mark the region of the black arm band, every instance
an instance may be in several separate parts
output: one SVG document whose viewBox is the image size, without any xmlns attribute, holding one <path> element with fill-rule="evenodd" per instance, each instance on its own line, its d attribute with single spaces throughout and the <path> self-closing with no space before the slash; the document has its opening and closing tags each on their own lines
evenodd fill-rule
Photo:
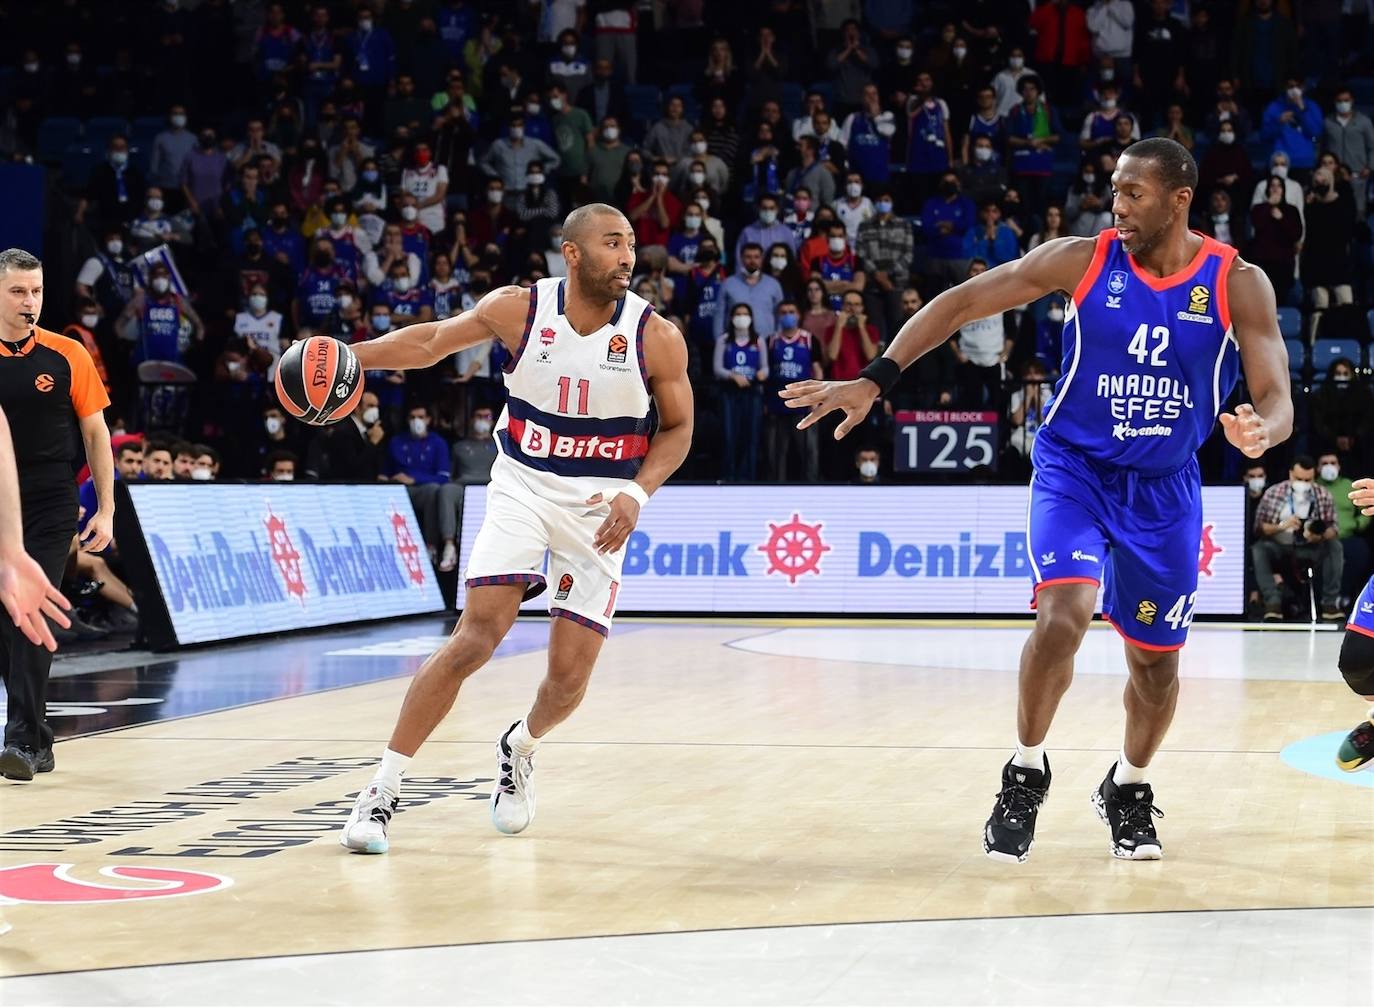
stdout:
<svg viewBox="0 0 1374 1008">
<path fill-rule="evenodd" d="M 859 377 L 871 380 L 878 386 L 881 395 L 886 396 L 899 380 L 903 369 L 893 360 L 884 356 L 879 356 L 863 368 L 859 373 Z"/>
</svg>

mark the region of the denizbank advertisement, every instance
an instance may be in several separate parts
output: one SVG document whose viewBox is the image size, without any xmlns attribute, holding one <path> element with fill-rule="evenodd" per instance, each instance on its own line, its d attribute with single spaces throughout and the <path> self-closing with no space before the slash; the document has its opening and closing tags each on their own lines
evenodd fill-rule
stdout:
<svg viewBox="0 0 1374 1008">
<path fill-rule="evenodd" d="M 1027 487 L 799 486 L 669 486 L 652 496 L 627 544 L 619 600 L 620 612 L 897 613 L 1020 615 L 1028 613 L 1032 578 L 1026 542 Z M 1244 489 L 1226 486 L 1203 489 L 1204 527 L 1198 555 L 1199 583 L 1195 614 L 1228 615 L 1242 612 L 1244 596 Z M 460 561 L 466 557 L 485 512 L 486 487 L 467 488 L 463 516 Z M 542 595 L 524 606 L 529 610 L 545 609 L 548 600 Z M 461 579 L 457 605 L 464 604 Z"/>
<path fill-rule="evenodd" d="M 128 483 L 157 582 L 180 645 L 265 633 L 438 611 L 444 606 L 406 488 L 398 485 L 349 486 L 294 484 L 212 485 Z"/>
</svg>

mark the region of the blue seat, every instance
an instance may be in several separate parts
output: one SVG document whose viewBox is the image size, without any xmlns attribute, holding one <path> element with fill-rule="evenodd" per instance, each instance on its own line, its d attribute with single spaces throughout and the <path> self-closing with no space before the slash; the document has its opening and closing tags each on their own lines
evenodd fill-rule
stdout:
<svg viewBox="0 0 1374 1008">
<path fill-rule="evenodd" d="M 128 121 L 122 117 L 112 116 L 100 116 L 92 118 L 86 122 L 83 134 L 83 138 L 86 143 L 98 148 L 105 148 L 114 136 L 121 135 L 128 138 L 130 134 L 130 126 Z"/>
<path fill-rule="evenodd" d="M 1296 308 L 1288 306 L 1279 306 L 1277 311 L 1278 317 L 1278 323 L 1281 335 L 1285 339 L 1300 339 L 1302 332 L 1302 323 L 1301 312 Z"/>
<path fill-rule="evenodd" d="M 87 187 L 93 169 L 100 161 L 103 154 L 103 148 L 96 148 L 81 142 L 70 144 L 63 153 L 61 159 L 62 172 L 66 187 L 70 190 L 79 190 Z"/>
<path fill-rule="evenodd" d="M 780 104 L 784 122 L 789 123 L 800 116 L 804 95 L 803 89 L 799 83 L 789 81 L 782 84 L 782 91 Z"/>
<path fill-rule="evenodd" d="M 37 135 L 37 152 L 42 161 L 52 163 L 59 163 L 68 147 L 80 139 L 81 131 L 81 121 L 74 117 L 48 117 L 40 123 Z"/>
<path fill-rule="evenodd" d="M 1306 348 L 1302 341 L 1295 339 L 1285 339 L 1284 342 L 1288 355 L 1290 378 L 1294 380 L 1302 379 L 1306 362 Z"/>
<path fill-rule="evenodd" d="M 628 107 L 632 119 L 642 126 L 648 126 L 662 117 L 662 102 L 660 89 L 653 85 L 625 85 L 625 93 Z"/>
<path fill-rule="evenodd" d="M 1319 339 L 1314 342 L 1312 350 L 1313 379 L 1315 384 L 1324 381 L 1328 368 L 1337 360 L 1343 358 L 1349 359 L 1358 368 L 1363 366 L 1363 352 L 1359 341 L 1351 339 Z"/>
<path fill-rule="evenodd" d="M 1374 78 L 1368 77 L 1353 77 L 1349 82 L 1354 100 L 1358 104 L 1363 105 L 1374 104 Z"/>
</svg>

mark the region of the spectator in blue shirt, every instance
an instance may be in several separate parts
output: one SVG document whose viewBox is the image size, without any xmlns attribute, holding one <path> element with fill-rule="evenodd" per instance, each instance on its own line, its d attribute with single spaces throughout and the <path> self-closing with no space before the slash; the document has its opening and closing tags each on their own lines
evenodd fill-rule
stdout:
<svg viewBox="0 0 1374 1008">
<path fill-rule="evenodd" d="M 298 228 L 291 226 L 291 218 L 287 203 L 283 200 L 277 200 L 271 205 L 267 228 L 261 229 L 264 253 L 290 267 L 292 274 L 298 276 L 304 271 L 306 264 L 306 250 L 305 241 Z"/>
<path fill-rule="evenodd" d="M 745 226 L 742 230 L 737 241 L 735 262 L 739 263 L 745 246 L 751 243 L 759 245 L 761 249 L 776 243 L 787 244 L 795 253 L 798 244 L 794 230 L 779 220 L 779 201 L 775 195 L 765 194 L 758 198 L 758 216 L 755 222 Z"/>
<path fill-rule="evenodd" d="M 967 273 L 969 256 L 964 252 L 964 236 L 974 225 L 976 212 L 973 202 L 962 194 L 958 174 L 948 170 L 941 178 L 938 194 L 927 198 L 921 210 L 921 226 L 926 238 L 929 262 L 927 271 L 948 286 L 961 281 Z"/>
<path fill-rule="evenodd" d="M 433 561 L 438 556 L 438 571 L 445 573 L 453 570 L 457 563 L 456 542 L 458 509 L 462 486 L 451 482 L 451 449 L 443 437 L 429 430 L 430 414 L 424 405 L 416 405 L 408 411 L 408 432 L 392 436 L 389 447 L 389 480 L 406 485 Z"/>
<path fill-rule="evenodd" d="M 963 253 L 966 259 L 979 258 L 985 260 L 990 268 L 1006 263 L 1020 256 L 1020 249 L 1016 234 L 1001 218 L 1001 211 L 998 201 L 986 200 L 978 208 L 978 226 L 969 229 L 965 234 L 963 244 Z"/>
<path fill-rule="evenodd" d="M 348 36 L 346 47 L 354 79 L 365 101 L 366 127 L 365 132 L 372 136 L 383 135 L 383 111 L 389 85 L 396 73 L 396 51 L 395 44 L 389 32 L 375 23 L 374 13 L 368 5 L 362 5 L 357 10 L 357 30 Z"/>
<path fill-rule="evenodd" d="M 1304 96 L 1301 81 L 1289 78 L 1285 94 L 1273 100 L 1265 109 L 1262 127 L 1263 136 L 1274 143 L 1273 151 L 1283 151 L 1289 156 L 1290 170 L 1295 180 L 1305 184 L 1315 164 L 1318 143 L 1323 134 L 1323 115 L 1316 102 Z"/>
<path fill-rule="evenodd" d="M 756 242 L 750 242 L 741 248 L 738 272 L 725 281 L 716 302 L 714 329 L 716 335 L 725 332 L 735 305 L 744 304 L 750 306 L 754 327 L 758 335 L 765 338 L 774 332 L 777 306 L 784 300 L 784 294 L 777 280 L 763 271 L 764 248 Z"/>
</svg>

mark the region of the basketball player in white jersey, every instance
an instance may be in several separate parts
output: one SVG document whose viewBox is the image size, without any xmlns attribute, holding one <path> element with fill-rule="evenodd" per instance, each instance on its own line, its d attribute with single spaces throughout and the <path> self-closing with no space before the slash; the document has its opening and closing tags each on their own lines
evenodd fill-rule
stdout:
<svg viewBox="0 0 1374 1008">
<path fill-rule="evenodd" d="M 491 291 L 470 310 L 443 321 L 417 324 L 352 347 L 364 370 L 426 368 L 454 353 L 495 337 L 513 358 L 505 365 L 508 400 L 494 431 L 499 451 L 489 486 L 485 518 L 466 563 L 467 603 L 453 636 L 422 665 L 409 689 L 376 777 L 360 795 L 341 837 L 342 846 L 361 853 L 384 853 L 388 848 L 387 827 L 397 804 L 402 775 L 417 750 L 448 713 L 464 680 L 483 666 L 511 627 L 522 601 L 548 590 L 551 617 L 548 669 L 530 713 L 507 730 L 498 743 L 498 776 L 491 799 L 492 822 L 502 833 L 520 833 L 533 819 L 532 758 L 540 739 L 578 707 L 615 611 L 625 543 L 649 497 L 682 463 L 689 449 L 694 414 L 685 343 L 679 331 L 629 288 L 635 260 L 634 232 L 623 213 L 603 203 L 576 208 L 564 222 L 562 247 L 569 275 L 538 281 L 534 288 L 504 287 Z M 657 428 L 651 439 L 650 399 L 657 405 Z"/>
</svg>

